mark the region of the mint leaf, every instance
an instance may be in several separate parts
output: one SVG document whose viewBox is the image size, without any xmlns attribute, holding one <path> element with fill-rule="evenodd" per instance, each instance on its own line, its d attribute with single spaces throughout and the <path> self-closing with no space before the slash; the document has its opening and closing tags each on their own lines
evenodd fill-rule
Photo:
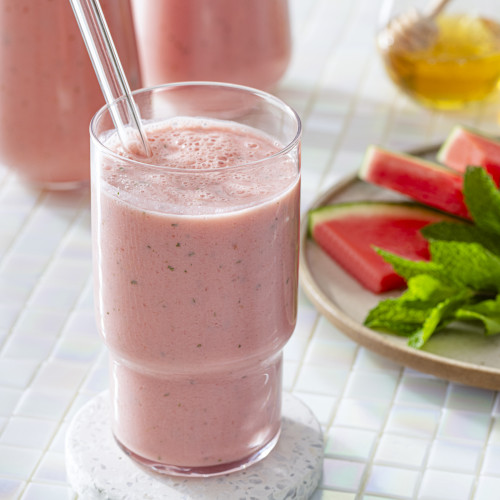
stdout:
<svg viewBox="0 0 500 500">
<path fill-rule="evenodd" d="M 419 302 L 429 304 L 429 306 L 433 306 L 444 300 L 457 292 L 456 288 L 449 286 L 430 275 L 426 274 L 411 277 L 408 282 L 408 288 L 399 299 L 405 302 Z"/>
<path fill-rule="evenodd" d="M 428 240 L 455 241 L 474 243 L 478 243 L 488 250 L 500 256 L 500 239 L 497 234 L 491 232 L 469 223 L 441 222 L 437 222 L 421 228 L 421 234 Z"/>
<path fill-rule="evenodd" d="M 456 311 L 456 318 L 460 320 L 476 320 L 481 322 L 484 327 L 486 335 L 494 335 L 500 333 L 500 297 L 498 294 L 495 299 L 485 300 L 475 304 L 464 306 Z"/>
<path fill-rule="evenodd" d="M 421 321 L 416 321 L 414 322 L 410 321 L 409 314 L 405 308 L 400 308 L 400 314 L 397 314 L 398 306 L 385 309 L 389 314 L 385 317 L 377 310 L 377 317 L 371 318 L 372 319 L 367 318 L 364 325 L 375 330 L 382 331 L 396 335 L 408 337 L 416 331 L 421 326 Z"/>
<path fill-rule="evenodd" d="M 465 171 L 463 188 L 464 200 L 471 216 L 477 226 L 481 228 L 496 234 L 500 234 L 500 193 L 491 177 L 483 168 L 470 166 Z"/>
<path fill-rule="evenodd" d="M 499 291 L 500 287 L 500 257 L 494 254 L 477 243 L 467 243 L 455 241 L 448 241 L 430 240 L 430 250 L 432 262 L 441 267 L 442 272 L 439 276 L 444 283 L 450 283 L 460 286 L 469 287 L 477 291 Z"/>
<path fill-rule="evenodd" d="M 375 251 L 382 256 L 385 261 L 391 264 L 396 273 L 408 281 L 413 277 L 422 274 L 426 274 L 440 278 L 443 274 L 442 266 L 434 262 L 424 260 L 418 261 L 414 261 L 397 255 L 380 248 L 374 247 Z"/>
<path fill-rule="evenodd" d="M 415 348 L 421 348 L 437 330 L 445 326 L 455 319 L 454 317 L 456 310 L 460 308 L 467 300 L 469 296 L 466 289 L 455 296 L 442 301 L 432 310 L 420 329 L 409 338 L 408 345 Z"/>
<path fill-rule="evenodd" d="M 371 328 L 382 330 L 399 335 L 407 336 L 416 331 L 428 315 L 432 308 L 421 304 L 419 308 L 415 303 L 413 308 L 400 299 L 387 299 L 380 302 L 376 307 L 371 310 L 364 321 L 364 325 Z"/>
<path fill-rule="evenodd" d="M 488 250 L 478 243 L 457 241 L 439 240 L 430 240 L 429 245 L 431 261 L 414 261 L 394 254 L 379 248 L 375 248 L 378 254 L 382 256 L 385 261 L 392 265 L 393 269 L 408 282 L 412 277 L 422 274 L 431 276 L 445 284 L 457 287 L 469 286 L 477 291 L 498 291 L 500 287 L 500 255 L 496 255 Z"/>
<path fill-rule="evenodd" d="M 408 280 L 408 289 L 398 299 L 387 299 L 381 302 L 369 312 L 365 320 L 365 326 L 386 331 L 400 335 L 409 335 L 417 331 L 439 304 L 456 291 L 430 276 L 426 275 L 418 275 Z"/>
</svg>

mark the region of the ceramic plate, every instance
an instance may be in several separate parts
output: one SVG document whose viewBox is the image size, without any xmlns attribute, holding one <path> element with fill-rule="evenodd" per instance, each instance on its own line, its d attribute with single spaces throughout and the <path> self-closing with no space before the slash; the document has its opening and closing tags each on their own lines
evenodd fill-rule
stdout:
<svg viewBox="0 0 500 500">
<path fill-rule="evenodd" d="M 397 296 L 397 292 L 393 292 L 377 295 L 366 290 L 345 272 L 312 241 L 307 236 L 307 222 L 305 218 L 302 223 L 300 267 L 302 288 L 318 310 L 344 333 L 356 342 L 373 351 L 396 362 L 420 371 L 460 383 L 489 389 L 500 390 L 500 335 L 489 337 L 484 336 L 481 330 L 461 327 L 449 328 L 434 335 L 421 350 L 408 347 L 405 338 L 378 332 L 363 326 L 363 321 L 369 310 L 384 298 Z M 352 176 L 341 181 L 314 202 L 311 209 L 338 202 L 362 200 L 395 200 L 403 198 L 391 192 L 363 182 Z M 428 157 L 437 151 L 434 147 L 412 153 Z"/>
</svg>

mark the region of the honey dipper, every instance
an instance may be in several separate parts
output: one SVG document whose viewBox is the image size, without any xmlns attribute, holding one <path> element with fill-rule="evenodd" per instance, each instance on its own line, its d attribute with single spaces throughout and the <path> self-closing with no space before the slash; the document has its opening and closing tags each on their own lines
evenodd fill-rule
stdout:
<svg viewBox="0 0 500 500">
<path fill-rule="evenodd" d="M 422 12 L 414 8 L 392 19 L 384 30 L 380 33 L 382 46 L 392 45 L 406 51 L 415 51 L 424 50 L 432 46 L 438 35 L 438 28 L 436 24 L 435 19 L 444 8 L 450 0 L 432 0 L 431 4 Z"/>
</svg>

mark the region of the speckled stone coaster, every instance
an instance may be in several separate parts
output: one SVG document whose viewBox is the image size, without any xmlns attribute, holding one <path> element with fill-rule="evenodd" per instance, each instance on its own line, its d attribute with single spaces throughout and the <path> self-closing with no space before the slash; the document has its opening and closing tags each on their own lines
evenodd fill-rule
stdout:
<svg viewBox="0 0 500 500">
<path fill-rule="evenodd" d="M 323 439 L 320 425 L 307 406 L 289 393 L 283 393 L 283 419 L 281 435 L 276 446 L 266 458 L 246 469 L 229 474 L 210 478 L 191 478 L 157 475 L 145 470 L 130 459 L 115 442 L 111 432 L 108 417 L 108 399 L 106 391 L 88 402 L 73 418 L 66 436 L 66 464 L 68 479 L 73 488 L 84 500 L 103 499 L 137 500 L 141 499 L 198 500 L 257 500 L 308 499 L 317 487 L 321 476 L 323 453 Z"/>
</svg>

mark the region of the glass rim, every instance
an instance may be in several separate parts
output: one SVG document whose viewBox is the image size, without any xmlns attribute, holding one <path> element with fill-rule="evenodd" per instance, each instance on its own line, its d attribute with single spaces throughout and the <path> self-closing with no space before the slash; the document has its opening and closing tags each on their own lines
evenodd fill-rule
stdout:
<svg viewBox="0 0 500 500">
<path fill-rule="evenodd" d="M 202 81 L 188 81 L 162 84 L 138 89 L 132 92 L 132 96 L 181 87 L 212 87 L 232 89 L 255 95 L 278 106 L 295 120 L 296 126 L 295 136 L 278 151 L 267 157 L 252 161 L 228 166 L 207 168 L 180 168 L 145 162 L 117 153 L 104 144 L 98 136 L 95 130 L 99 122 L 110 110 L 112 106 L 125 101 L 126 97 L 122 96 L 111 103 L 103 106 L 95 113 L 91 120 L 89 128 L 91 142 L 95 143 L 108 155 L 120 161 L 126 161 L 129 165 L 152 169 L 159 169 L 163 171 L 183 173 L 214 173 L 242 168 L 258 166 L 286 155 L 294 149 L 299 144 L 302 132 L 302 124 L 299 115 L 291 106 L 272 94 L 251 87 L 230 83 Z"/>
</svg>

